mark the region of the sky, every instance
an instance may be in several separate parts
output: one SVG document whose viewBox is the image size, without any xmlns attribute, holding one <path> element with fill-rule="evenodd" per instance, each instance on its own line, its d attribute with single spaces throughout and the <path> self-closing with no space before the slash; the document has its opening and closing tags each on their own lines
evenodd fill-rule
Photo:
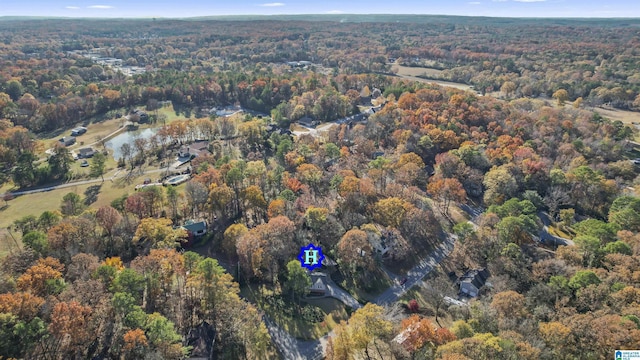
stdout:
<svg viewBox="0 0 640 360">
<path fill-rule="evenodd" d="M 246 0 L 0 0 L 0 16 L 44 16 L 67 17 L 187 17 L 223 15 L 264 15 L 287 14 L 434 14 L 474 16 L 522 17 L 640 17 L 640 0 L 404 0 L 400 1 L 384 0 L 268 0 L 264 1 Z"/>
</svg>

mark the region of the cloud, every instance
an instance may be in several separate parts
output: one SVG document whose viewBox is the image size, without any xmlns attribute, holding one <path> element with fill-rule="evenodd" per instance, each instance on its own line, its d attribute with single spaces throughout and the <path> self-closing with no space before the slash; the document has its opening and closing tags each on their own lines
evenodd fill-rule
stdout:
<svg viewBox="0 0 640 360">
<path fill-rule="evenodd" d="M 481 3 L 482 2 L 474 1 L 472 2 L 468 2 L 469 5 L 480 5 Z"/>
<path fill-rule="evenodd" d="M 67 6 L 64 8 L 74 10 L 80 9 L 80 7 L 76 6 Z"/>
<path fill-rule="evenodd" d="M 267 7 L 280 7 L 285 6 L 285 3 L 276 2 L 274 3 L 265 3 L 258 6 Z"/>
<path fill-rule="evenodd" d="M 92 5 L 87 7 L 87 8 L 92 9 L 111 9 L 115 7 L 108 5 Z"/>
<path fill-rule="evenodd" d="M 494 2 L 506 2 L 509 0 L 491 0 Z"/>
<path fill-rule="evenodd" d="M 331 10 L 326 12 L 328 14 L 342 14 L 345 12 L 341 10 Z"/>
<path fill-rule="evenodd" d="M 513 1 L 527 3 L 540 2 L 544 2 L 547 0 L 515 0 Z"/>
</svg>

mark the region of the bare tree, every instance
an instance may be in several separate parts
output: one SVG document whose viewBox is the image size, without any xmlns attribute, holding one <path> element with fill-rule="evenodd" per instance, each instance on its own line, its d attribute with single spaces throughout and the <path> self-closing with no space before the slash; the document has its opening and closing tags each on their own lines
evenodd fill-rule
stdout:
<svg viewBox="0 0 640 360">
<path fill-rule="evenodd" d="M 207 202 L 209 193 L 207 188 L 202 183 L 191 181 L 186 184 L 185 191 L 186 196 L 188 203 L 191 212 L 194 217 L 202 211 L 204 206 Z"/>
<path fill-rule="evenodd" d="M 571 200 L 568 194 L 567 190 L 562 187 L 558 186 L 552 186 L 547 194 L 544 199 L 544 203 L 548 206 L 550 215 L 555 218 L 558 213 L 560 207 L 565 205 L 569 205 Z"/>
<path fill-rule="evenodd" d="M 445 297 L 450 297 L 455 296 L 455 289 L 452 282 L 445 276 L 439 276 L 426 282 L 424 287 L 422 287 L 421 291 L 424 295 L 424 297 L 430 305 L 434 308 L 435 314 L 435 321 L 441 328 L 442 326 L 439 322 L 439 311 L 443 308 L 446 303 Z"/>
</svg>

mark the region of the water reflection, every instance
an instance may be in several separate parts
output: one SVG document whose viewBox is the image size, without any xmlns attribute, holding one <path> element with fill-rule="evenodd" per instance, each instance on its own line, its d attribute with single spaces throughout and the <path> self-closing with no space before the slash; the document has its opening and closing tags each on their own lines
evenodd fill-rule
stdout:
<svg viewBox="0 0 640 360">
<path fill-rule="evenodd" d="M 131 131 L 125 132 L 116 136 L 107 142 L 106 145 L 109 148 L 113 150 L 113 157 L 117 160 L 122 157 L 121 148 L 122 144 L 129 143 L 133 149 L 134 139 L 141 138 L 149 139 L 159 130 L 156 128 L 147 128 L 147 129 Z"/>
</svg>

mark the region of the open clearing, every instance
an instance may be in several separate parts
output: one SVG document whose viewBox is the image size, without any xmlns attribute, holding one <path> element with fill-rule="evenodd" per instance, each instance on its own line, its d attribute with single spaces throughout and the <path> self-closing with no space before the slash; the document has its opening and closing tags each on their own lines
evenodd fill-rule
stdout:
<svg viewBox="0 0 640 360">
<path fill-rule="evenodd" d="M 395 64 L 392 66 L 392 70 L 397 70 L 396 74 L 400 77 L 410 80 L 415 81 L 426 83 L 434 83 L 443 86 L 447 87 L 451 87 L 463 90 L 473 90 L 471 86 L 465 84 L 446 81 L 426 79 L 418 76 L 437 77 L 441 76 L 443 71 L 437 69 L 422 67 L 408 67 Z"/>
<path fill-rule="evenodd" d="M 32 194 L 17 196 L 15 199 L 8 201 L 8 205 L 0 211 L 0 228 L 5 228 L 11 225 L 15 220 L 28 215 L 38 216 L 43 212 L 47 210 L 54 210 L 59 209 L 63 196 L 70 192 L 77 193 L 84 199 L 90 196 L 89 188 L 98 189 L 97 195 L 90 204 L 93 207 L 97 208 L 101 206 L 110 204 L 113 200 L 126 193 L 134 193 L 136 185 L 142 182 L 144 178 L 149 177 L 147 174 L 130 179 L 126 184 L 123 179 L 117 179 L 112 182 L 105 177 L 105 183 L 99 182 L 81 185 Z"/>
<path fill-rule="evenodd" d="M 614 121 L 618 120 L 626 124 L 631 125 L 640 125 L 640 112 L 636 112 L 616 109 L 608 109 L 597 107 L 592 110 L 598 113 L 602 116 Z"/>
<path fill-rule="evenodd" d="M 591 109 L 591 110 L 610 120 L 615 121 L 620 121 L 625 124 L 631 126 L 635 130 L 640 130 L 640 112 L 636 112 L 616 109 L 606 108 L 602 108 L 599 107 Z M 640 142 L 640 134 L 638 131 L 635 135 L 634 139 L 636 142 Z"/>
<path fill-rule="evenodd" d="M 412 77 L 425 76 L 429 77 L 432 76 L 442 76 L 443 71 L 438 69 L 423 67 L 411 67 L 394 64 L 392 67 L 392 71 L 397 69 L 397 74 L 403 76 L 414 76 Z"/>
</svg>

